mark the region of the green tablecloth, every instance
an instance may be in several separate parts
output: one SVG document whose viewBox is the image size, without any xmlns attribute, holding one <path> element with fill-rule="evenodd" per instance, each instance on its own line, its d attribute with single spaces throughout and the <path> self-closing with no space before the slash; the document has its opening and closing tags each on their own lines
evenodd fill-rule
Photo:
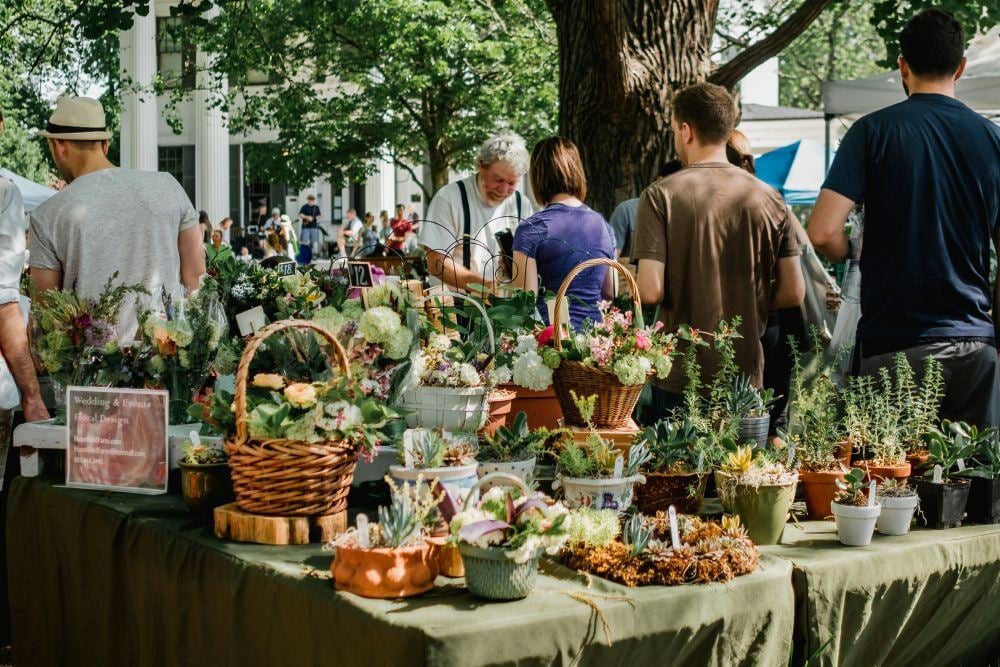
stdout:
<svg viewBox="0 0 1000 667">
<path fill-rule="evenodd" d="M 791 651 L 794 606 L 790 562 L 765 556 L 759 571 L 723 585 L 630 589 L 596 579 L 588 589 L 579 576 L 553 566 L 526 601 L 486 604 L 471 597 L 457 581 L 440 580 L 441 587 L 427 596 L 401 602 L 367 600 L 333 591 L 329 577 L 330 555 L 317 546 L 269 547 L 220 541 L 189 515 L 175 496 L 148 497 L 67 489 L 19 477 L 10 490 L 8 544 L 15 660 L 19 666 L 64 664 L 87 665 L 388 665 L 571 664 L 786 665 Z M 588 598 L 596 610 L 571 594 Z"/>
<path fill-rule="evenodd" d="M 790 560 L 794 565 L 793 579 L 796 595 L 796 658 L 808 657 L 830 641 L 819 662 L 825 665 L 984 665 L 1000 657 L 1000 526 L 969 526 L 946 530 L 913 529 L 908 535 L 888 537 L 876 534 L 871 545 L 863 548 L 840 546 L 833 521 L 787 525 L 781 545 L 761 548 L 764 554 Z"/>
</svg>

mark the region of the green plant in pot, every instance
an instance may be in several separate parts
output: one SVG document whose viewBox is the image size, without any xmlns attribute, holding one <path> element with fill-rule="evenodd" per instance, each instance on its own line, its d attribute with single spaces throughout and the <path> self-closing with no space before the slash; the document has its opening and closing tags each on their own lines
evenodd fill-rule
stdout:
<svg viewBox="0 0 1000 667">
<path fill-rule="evenodd" d="M 502 472 L 514 475 L 524 481 L 529 480 L 533 473 L 537 456 L 543 451 L 548 440 L 552 437 L 552 433 L 546 429 L 530 430 L 526 413 L 522 411 L 516 415 L 510 427 L 504 426 L 499 427 L 495 434 L 484 438 L 479 448 L 477 459 L 479 463 L 478 472 L 481 477 L 493 472 Z"/>
<path fill-rule="evenodd" d="M 221 505 L 232 502 L 235 498 L 231 474 L 225 453 L 221 446 L 213 446 L 202 442 L 197 431 L 191 431 L 189 439 L 183 444 L 182 457 L 178 462 L 181 473 L 181 486 L 182 498 L 190 510 L 197 513 L 206 513 Z"/>
<path fill-rule="evenodd" d="M 917 471 L 926 463 L 928 456 L 926 436 L 939 425 L 938 413 L 944 393 L 944 388 L 941 362 L 931 357 L 925 359 L 922 379 L 917 383 L 916 374 L 903 353 L 899 353 L 894 357 L 893 380 L 893 402 L 901 414 L 901 440 L 912 470 Z"/>
<path fill-rule="evenodd" d="M 793 368 L 787 430 L 779 431 L 779 436 L 792 451 L 794 460 L 798 467 L 799 475 L 808 514 L 810 519 L 824 519 L 831 515 L 831 504 L 837 491 L 836 481 L 844 478 L 844 429 L 840 418 L 839 393 L 829 374 L 829 365 L 823 368 L 806 382 L 802 359 L 794 338 L 790 338 L 793 361 Z M 850 446 L 847 442 L 847 465 L 849 461 Z"/>
<path fill-rule="evenodd" d="M 885 535 L 902 535 L 909 532 L 915 510 L 920 505 L 916 490 L 908 484 L 906 480 L 889 479 L 879 484 L 876 491 L 876 499 L 882 508 L 876 524 L 878 532 Z"/>
<path fill-rule="evenodd" d="M 788 470 L 782 463 L 771 460 L 765 452 L 755 452 L 750 446 L 742 446 L 726 455 L 719 480 L 719 491 L 724 507 L 730 507 L 746 528 L 751 540 L 757 545 L 771 545 L 780 541 L 794 496 L 798 475 L 794 470 Z"/>
<path fill-rule="evenodd" d="M 756 449 L 766 448 L 770 422 L 769 409 L 779 397 L 774 395 L 774 391 L 770 389 L 759 389 L 754 387 L 749 376 L 741 374 L 736 378 L 725 401 L 725 408 L 730 417 L 739 422 L 738 438 L 740 443 L 752 443 Z"/>
<path fill-rule="evenodd" d="M 970 482 L 958 474 L 967 476 L 972 456 L 984 440 L 994 437 L 991 430 L 983 431 L 962 422 L 951 422 L 945 419 L 940 429 L 936 429 L 927 435 L 928 451 L 928 469 L 924 474 L 924 478 L 917 481 L 916 488 L 920 500 L 922 519 L 925 525 L 935 528 L 947 528 L 960 525 L 964 516 L 970 489 Z"/>
<path fill-rule="evenodd" d="M 855 449 L 865 451 L 867 456 L 860 466 L 866 473 L 867 477 L 878 480 L 894 478 L 904 479 L 910 476 L 911 467 L 906 458 L 906 447 L 904 443 L 904 425 L 900 408 L 896 404 L 889 369 L 882 368 L 877 377 L 867 376 L 851 377 L 844 398 L 844 423 L 848 438 Z"/>
<path fill-rule="evenodd" d="M 955 475 L 969 477 L 971 484 L 967 506 L 968 518 L 974 522 L 991 524 L 1000 523 L 1000 439 L 996 429 L 991 428 L 984 432 L 978 443 L 973 457 L 974 467 L 957 472 Z"/>
<path fill-rule="evenodd" d="M 837 523 L 839 542 L 848 546 L 866 546 L 870 544 L 877 520 L 881 511 L 881 505 L 877 503 L 871 489 L 864 483 L 865 473 L 861 468 L 853 468 L 844 475 L 843 479 L 837 480 L 838 491 L 832 504 L 832 511 Z"/>
<path fill-rule="evenodd" d="M 697 512 L 704 495 L 709 472 L 705 464 L 705 452 L 709 439 L 689 417 L 683 420 L 665 419 L 645 429 L 635 439 L 649 449 L 650 459 L 645 468 L 646 483 L 636 490 L 636 504 L 640 512 L 650 515 L 667 510 L 672 504 L 678 513 L 693 514 Z"/>
</svg>

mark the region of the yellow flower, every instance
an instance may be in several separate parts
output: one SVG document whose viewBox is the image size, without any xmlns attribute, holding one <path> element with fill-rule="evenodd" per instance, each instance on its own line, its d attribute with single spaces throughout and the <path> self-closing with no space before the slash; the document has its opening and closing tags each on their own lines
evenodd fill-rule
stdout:
<svg viewBox="0 0 1000 667">
<path fill-rule="evenodd" d="M 264 373 L 254 375 L 252 383 L 254 387 L 274 389 L 275 390 L 281 390 L 285 385 L 285 378 L 278 374 Z"/>
<path fill-rule="evenodd" d="M 315 387 L 310 384 L 304 383 L 294 383 L 287 386 L 284 390 L 284 396 L 294 407 L 301 408 L 306 408 L 310 407 L 316 402 L 317 394 Z"/>
<path fill-rule="evenodd" d="M 744 473 L 749 471 L 753 464 L 754 456 L 753 449 L 749 446 L 738 447 L 737 452 L 731 452 L 727 454 L 723 467 L 724 471 L 736 473 Z"/>
</svg>

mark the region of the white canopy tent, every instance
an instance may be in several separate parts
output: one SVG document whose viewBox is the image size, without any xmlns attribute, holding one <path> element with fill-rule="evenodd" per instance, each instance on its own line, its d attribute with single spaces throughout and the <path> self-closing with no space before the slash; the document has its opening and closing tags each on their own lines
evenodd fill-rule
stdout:
<svg viewBox="0 0 1000 667">
<path fill-rule="evenodd" d="M 23 202 L 25 213 L 30 212 L 50 197 L 56 194 L 57 190 L 34 182 L 15 173 L 5 168 L 0 168 L 0 177 L 6 178 L 14 182 L 20 192 Z"/>
<path fill-rule="evenodd" d="M 987 32 L 972 39 L 966 52 L 967 62 L 965 73 L 956 86 L 956 97 L 975 111 L 989 115 L 1000 114 L 1000 26 L 996 26 Z M 854 80 L 836 80 L 823 83 L 824 110 L 827 124 L 826 137 L 827 148 L 830 148 L 829 124 L 832 119 L 838 116 L 862 115 L 905 100 L 899 70 L 871 77 Z"/>
</svg>

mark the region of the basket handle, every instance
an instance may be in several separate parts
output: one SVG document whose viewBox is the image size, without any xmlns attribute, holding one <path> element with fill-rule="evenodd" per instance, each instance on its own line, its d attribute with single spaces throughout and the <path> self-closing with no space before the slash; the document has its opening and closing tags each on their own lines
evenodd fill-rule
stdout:
<svg viewBox="0 0 1000 667">
<path fill-rule="evenodd" d="M 266 326 L 258 331 L 242 354 L 235 380 L 235 411 L 237 428 L 236 439 L 237 444 L 243 445 L 247 440 L 248 435 L 246 423 L 246 386 L 251 362 L 262 343 L 268 338 L 276 333 L 289 329 L 311 329 L 324 338 L 330 343 L 334 351 L 338 364 L 343 375 L 349 375 L 350 367 L 346 352 L 333 333 L 319 325 L 307 320 L 282 320 Z"/>
<path fill-rule="evenodd" d="M 449 296 L 466 300 L 470 302 L 482 315 L 487 328 L 488 338 L 491 350 L 491 354 L 496 355 L 496 346 L 494 332 L 490 319 L 484 307 L 476 300 L 467 295 L 447 290 L 443 290 L 431 295 L 426 296 L 416 301 L 415 306 L 421 306 L 431 300 L 444 296 Z"/>
<path fill-rule="evenodd" d="M 520 490 L 525 496 L 529 495 L 530 491 L 522 479 L 512 474 L 501 472 L 494 472 L 483 476 L 471 487 L 463 505 L 463 510 L 469 510 L 473 508 L 479 494 L 477 492 L 481 490 L 482 485 L 487 482 L 501 482 L 508 486 L 512 486 Z"/>
<path fill-rule="evenodd" d="M 625 280 L 632 294 L 635 317 L 635 321 L 639 326 L 643 325 L 642 311 L 638 287 L 634 276 L 622 265 L 614 260 L 606 258 L 594 258 L 580 263 L 567 274 L 558 291 L 554 307 L 555 312 L 553 320 L 554 334 L 553 340 L 555 349 L 561 350 L 562 328 L 561 305 L 568 289 L 573 280 L 586 269 L 597 266 L 607 266 L 619 272 Z"/>
</svg>

